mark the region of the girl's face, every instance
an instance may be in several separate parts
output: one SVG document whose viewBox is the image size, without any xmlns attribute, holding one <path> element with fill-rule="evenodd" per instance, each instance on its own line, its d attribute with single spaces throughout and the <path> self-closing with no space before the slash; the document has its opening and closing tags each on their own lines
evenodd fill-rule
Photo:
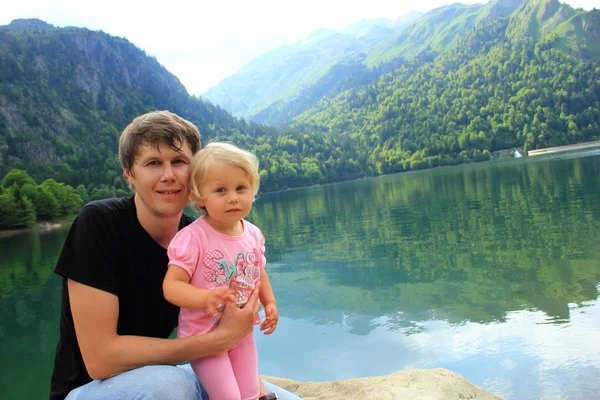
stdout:
<svg viewBox="0 0 600 400">
<path fill-rule="evenodd" d="M 240 220 L 246 217 L 251 210 L 254 196 L 249 176 L 242 168 L 232 165 L 221 165 L 211 168 L 208 172 L 206 180 L 202 186 L 200 192 L 202 199 L 198 199 L 197 204 L 206 209 L 206 213 L 205 220 L 216 230 L 226 234 L 242 233 L 235 231 L 241 229 Z"/>
</svg>

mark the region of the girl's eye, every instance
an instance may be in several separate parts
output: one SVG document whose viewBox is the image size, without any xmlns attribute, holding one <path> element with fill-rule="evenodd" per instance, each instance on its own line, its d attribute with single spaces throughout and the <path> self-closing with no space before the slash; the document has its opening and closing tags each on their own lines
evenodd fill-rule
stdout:
<svg viewBox="0 0 600 400">
<path fill-rule="evenodd" d="M 217 188 L 216 191 L 218 193 L 223 193 L 225 192 L 225 188 Z"/>
<path fill-rule="evenodd" d="M 242 191 L 246 189 L 246 187 L 244 186 L 239 186 L 235 189 L 238 191 Z"/>
</svg>

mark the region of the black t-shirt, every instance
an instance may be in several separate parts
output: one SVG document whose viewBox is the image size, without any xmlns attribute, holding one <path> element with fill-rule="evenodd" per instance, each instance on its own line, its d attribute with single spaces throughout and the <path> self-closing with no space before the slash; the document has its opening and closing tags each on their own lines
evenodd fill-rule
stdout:
<svg viewBox="0 0 600 400">
<path fill-rule="evenodd" d="M 155 242 L 137 220 L 134 196 L 124 198 L 95 201 L 86 205 L 80 212 L 70 228 L 55 269 L 56 273 L 63 277 L 61 306 L 60 337 L 56 350 L 55 363 L 51 384 L 50 400 L 64 399 L 71 390 L 91 381 L 84 364 L 76 337 L 69 301 L 67 278 L 116 295 L 119 300 L 119 312 L 117 330 L 118 335 L 136 335 L 149 337 L 166 338 L 172 333 L 177 324 L 179 308 L 167 302 L 163 297 L 162 284 L 168 265 L 167 250 Z M 194 219 L 184 214 L 181 219 L 179 229 L 191 223 Z"/>
</svg>

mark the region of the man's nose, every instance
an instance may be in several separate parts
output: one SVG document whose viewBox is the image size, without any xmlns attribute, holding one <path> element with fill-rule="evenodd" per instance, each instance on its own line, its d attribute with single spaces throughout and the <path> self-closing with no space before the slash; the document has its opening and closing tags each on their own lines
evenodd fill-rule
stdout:
<svg viewBox="0 0 600 400">
<path fill-rule="evenodd" d="M 174 171 L 171 164 L 169 163 L 164 163 L 163 168 L 163 175 L 162 177 L 163 181 L 174 180 L 175 180 L 176 175 L 175 177 Z"/>
</svg>

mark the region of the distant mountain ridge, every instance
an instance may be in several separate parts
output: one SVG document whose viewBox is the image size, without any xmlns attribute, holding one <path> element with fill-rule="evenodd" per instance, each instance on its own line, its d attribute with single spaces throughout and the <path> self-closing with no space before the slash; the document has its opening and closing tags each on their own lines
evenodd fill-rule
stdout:
<svg viewBox="0 0 600 400">
<path fill-rule="evenodd" d="M 337 63 L 364 53 L 377 43 L 385 38 L 389 37 L 420 16 L 420 13 L 413 12 L 394 21 L 383 19 L 363 20 L 349 26 L 340 32 L 326 29 L 319 29 L 300 42 L 283 46 L 256 58 L 236 72 L 202 94 L 201 97 L 228 110 L 236 116 L 249 117 L 278 100 L 288 100 L 293 98 L 303 89 L 309 88 L 325 75 L 329 69 Z"/>
<path fill-rule="evenodd" d="M 253 119 L 258 122 L 280 125 L 314 106 L 317 100 L 325 96 L 332 97 L 348 86 L 348 80 L 363 84 L 379 77 L 388 72 L 390 66 L 396 66 L 416 57 L 432 60 L 444 51 L 450 51 L 483 21 L 490 18 L 507 21 L 506 31 L 501 34 L 509 39 L 519 41 L 524 39 L 537 41 L 554 35 L 557 39 L 552 45 L 580 58 L 597 59 L 600 53 L 597 13 L 578 10 L 554 0 L 494 0 L 484 4 L 465 5 L 457 3 L 441 7 L 424 14 L 409 14 L 399 24 L 385 19 L 377 19 L 360 21 L 347 27 L 339 35 L 355 35 L 353 39 L 336 35 L 331 31 L 328 36 L 316 33 L 321 47 L 334 43 L 339 51 L 333 56 L 326 52 L 311 52 L 311 63 L 301 62 L 307 59 L 299 55 L 299 45 L 314 40 L 312 36 L 299 43 L 282 47 L 257 58 L 236 73 L 204 93 L 202 97 L 229 110 L 235 115 Z M 364 31 L 373 33 L 361 36 L 363 46 L 356 45 L 357 37 Z M 351 64 L 355 66 L 347 77 L 340 73 Z M 346 39 L 345 46 L 339 44 L 342 37 Z"/>
<path fill-rule="evenodd" d="M 47 23 L 46 22 L 36 18 L 29 19 L 16 19 L 12 21 L 9 25 L 3 26 L 3 29 L 14 32 L 18 31 L 29 30 L 38 30 L 51 29 L 56 28 L 52 25 Z"/>
</svg>

